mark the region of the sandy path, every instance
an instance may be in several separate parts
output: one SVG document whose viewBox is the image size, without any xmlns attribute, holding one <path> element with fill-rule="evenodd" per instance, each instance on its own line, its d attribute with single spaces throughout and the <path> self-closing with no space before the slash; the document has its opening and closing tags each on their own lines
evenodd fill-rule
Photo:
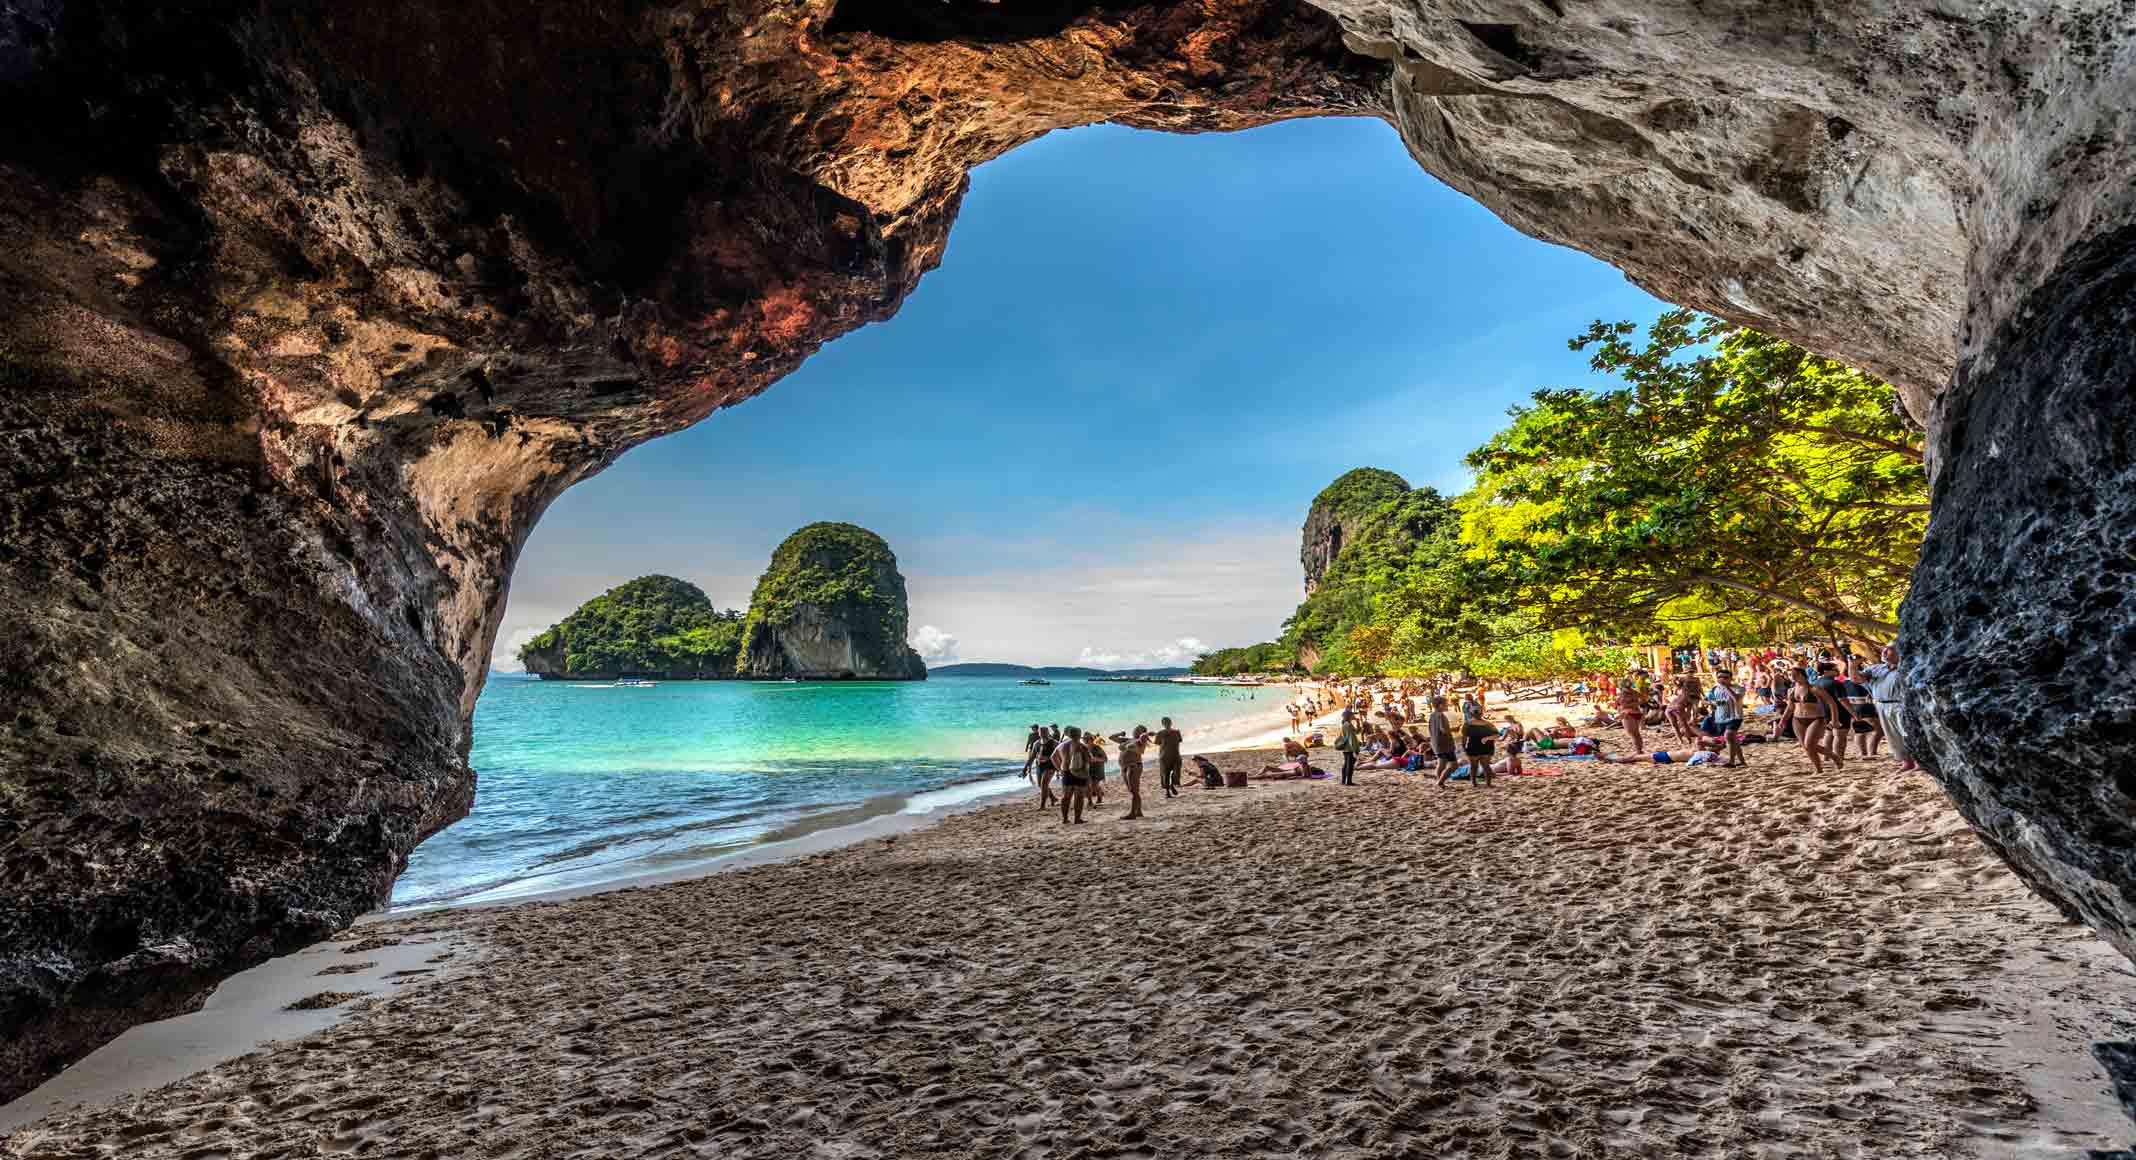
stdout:
<svg viewBox="0 0 2136 1160">
<path fill-rule="evenodd" d="M 1441 790 L 1372 773 L 1355 789 L 1324 783 L 1193 793 L 1134 825 L 1108 805 L 1094 824 L 1064 830 L 1024 804 L 977 810 L 920 832 L 775 866 L 556 904 L 418 915 L 385 932 L 457 930 L 488 945 L 474 965 L 320 1034 L 236 1061 L 113 1110 L 49 1120 L 7 1141 L 8 1156 L 903 1156 L 1831 1156 L 2066 1155 L 2128 1135 L 2081 1043 L 2126 1030 L 2136 982 L 2119 957 L 2030 897 L 1963 827 L 1931 782 L 1880 760 L 1821 781 L 1769 746 L 1745 770 L 1594 766 L 1555 778 L 1508 779 L 1497 791 Z"/>
</svg>

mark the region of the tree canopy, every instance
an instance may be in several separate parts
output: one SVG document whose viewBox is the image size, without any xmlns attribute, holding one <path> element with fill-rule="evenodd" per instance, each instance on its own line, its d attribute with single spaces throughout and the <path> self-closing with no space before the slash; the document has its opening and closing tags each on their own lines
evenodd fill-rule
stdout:
<svg viewBox="0 0 2136 1160">
<path fill-rule="evenodd" d="M 519 657 L 531 670 L 576 673 L 616 672 L 725 673 L 731 670 L 740 644 L 742 613 L 717 610 L 702 591 L 690 583 L 665 575 L 648 575 L 631 580 L 589 600 L 563 620 L 520 646 Z"/>
<path fill-rule="evenodd" d="M 1682 310 L 1658 318 L 1642 343 L 1632 323 L 1596 324 L 1571 346 L 1593 350 L 1592 366 L 1619 375 L 1629 385 L 1609 391 L 1545 390 L 1514 412 L 1512 424 L 1467 458 L 1478 484 L 1464 502 L 1463 540 L 1488 568 L 1476 583 L 1508 604 L 1532 611 L 1545 626 L 1671 636 L 1688 625 L 1733 626 L 1758 636 L 1803 623 L 1890 634 L 1925 532 L 1928 506 L 1921 437 L 1906 427 L 1889 384 L 1780 340 Z"/>
<path fill-rule="evenodd" d="M 1923 438 L 1907 425 L 1889 384 L 1775 338 L 1674 309 L 1641 332 L 1635 323 L 1596 323 L 1569 344 L 1623 387 L 1541 390 L 1466 461 L 1476 475 L 1473 490 L 1450 500 L 1379 469 L 1349 471 L 1316 498 L 1315 508 L 1338 505 L 1354 530 L 1277 642 L 1209 654 L 1196 672 L 1265 671 L 1302 658 L 1335 674 L 1467 671 L 1481 676 L 1523 677 L 1622 667 L 1634 658 L 1628 643 L 1665 642 L 1732 646 L 1849 632 L 1872 637 L 1892 634 L 1927 523 Z"/>
</svg>

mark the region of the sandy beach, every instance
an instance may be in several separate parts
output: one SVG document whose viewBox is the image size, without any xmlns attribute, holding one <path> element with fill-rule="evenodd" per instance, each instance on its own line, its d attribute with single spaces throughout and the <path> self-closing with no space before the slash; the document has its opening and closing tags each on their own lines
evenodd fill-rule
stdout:
<svg viewBox="0 0 2136 1160">
<path fill-rule="evenodd" d="M 1129 823 L 1119 797 L 1069 829 L 1020 799 L 790 862 L 561 902 L 433 912 L 363 926 L 343 942 L 447 939 L 467 947 L 426 980 L 316 1032 L 104 1109 L 47 1118 L 0 1145 L 7 1157 L 536 1156 L 1704 1156 L 2055 1156 L 2124 1143 L 2131 1133 L 2083 1045 L 2132 1030 L 2136 975 L 2116 953 L 2030 895 L 1973 837 L 1931 781 L 1878 759 L 1817 780 L 1794 750 L 1761 745 L 1745 769 L 1575 764 L 1559 776 L 1508 778 L 1485 792 L 1370 771 L 1352 788 L 1321 781 L 1190 792 Z M 1240 752 L 1220 764 L 1258 769 L 1264 753 Z"/>
</svg>

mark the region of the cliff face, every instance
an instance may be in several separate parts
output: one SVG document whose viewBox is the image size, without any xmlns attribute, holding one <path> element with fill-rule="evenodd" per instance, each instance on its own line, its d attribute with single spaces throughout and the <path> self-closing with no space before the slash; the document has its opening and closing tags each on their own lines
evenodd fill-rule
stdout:
<svg viewBox="0 0 2136 1160">
<path fill-rule="evenodd" d="M 1311 596 L 1345 546 L 1355 542 L 1370 512 L 1380 504 L 1398 498 L 1410 490 L 1407 481 L 1393 472 L 1372 468 L 1358 468 L 1344 474 L 1318 494 L 1310 506 L 1301 532 L 1301 557 L 1306 593 Z"/>
<path fill-rule="evenodd" d="M 925 680 L 925 663 L 906 642 L 909 620 L 906 585 L 888 545 L 874 533 L 850 524 L 820 523 L 801 528 L 780 545 L 755 589 L 744 631 L 737 671 L 746 678 L 776 678 Z"/>
<path fill-rule="evenodd" d="M 466 735 L 518 548 L 549 500 L 629 447 L 761 390 L 830 338 L 890 314 L 940 254 L 968 169 L 1050 129 L 1100 120 L 1195 132 L 1331 112 L 1389 119 L 1422 165 L 1526 232 L 1610 259 L 1654 293 L 1784 336 L 1898 382 L 1936 449 L 1937 513 L 1907 621 L 1913 713 L 1935 769 L 1970 817 L 2044 894 L 2136 952 L 2136 838 L 2120 771 L 2136 765 L 2124 581 L 2129 551 L 2128 327 L 2084 324 L 2126 315 L 2136 209 L 2136 17 L 2115 0 L 1991 0 L 1960 6 L 1724 1 L 1202 1 L 1133 6 L 775 0 L 619 5 L 89 3 L 39 0 L 0 19 L 0 632 L 11 721 L 0 727 L 0 1097 L 132 1022 L 191 1004 L 228 971 L 341 924 L 380 899 L 412 844 L 465 811 L 473 790 Z M 2009 759 L 2034 712 L 2059 746 L 2054 762 Z M 1989 697 L 1989 677 L 2023 688 L 2023 721 Z"/>
</svg>

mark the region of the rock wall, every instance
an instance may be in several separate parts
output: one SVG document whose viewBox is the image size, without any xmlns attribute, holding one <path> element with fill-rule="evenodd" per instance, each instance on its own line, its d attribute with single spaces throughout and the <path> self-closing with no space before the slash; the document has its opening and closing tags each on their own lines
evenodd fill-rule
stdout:
<svg viewBox="0 0 2136 1160">
<path fill-rule="evenodd" d="M 830 338 L 890 314 L 939 255 L 969 168 L 1052 128 L 1098 121 L 1198 132 L 1328 112 L 1388 118 L 1423 165 L 1527 232 L 1605 257 L 1659 295 L 1764 328 L 1892 378 L 1934 438 L 1938 509 L 1906 628 L 1930 763 L 1967 813 L 2041 891 L 2133 951 L 2124 785 L 2131 688 L 2116 582 L 2129 556 L 2127 346 L 2087 316 L 2125 317 L 2136 17 L 2116 0 L 1968 0 L 1964 3 L 1464 0 L 1017 5 L 810 0 L 614 5 L 92 3 L 35 0 L 0 19 L 0 623 L 12 649 L 0 751 L 0 1098 L 135 1020 L 187 1006 L 223 973 L 340 924 L 382 897 L 408 849 L 472 799 L 466 733 L 519 545 L 550 499 L 630 447 L 761 390 Z M 2006 725 L 2083 745 L 2016 755 Z"/>
<path fill-rule="evenodd" d="M 847 523 L 816 523 L 796 531 L 777 548 L 753 592 L 736 669 L 741 677 L 757 678 L 925 680 L 926 664 L 909 645 L 908 590 L 889 546 L 876 534 Z"/>
<path fill-rule="evenodd" d="M 1346 546 L 1355 542 L 1372 508 L 1410 490 L 1408 483 L 1395 473 L 1373 468 L 1358 468 L 1345 473 L 1326 488 L 1310 503 L 1301 534 L 1301 560 L 1306 594 L 1310 596 Z"/>
</svg>

